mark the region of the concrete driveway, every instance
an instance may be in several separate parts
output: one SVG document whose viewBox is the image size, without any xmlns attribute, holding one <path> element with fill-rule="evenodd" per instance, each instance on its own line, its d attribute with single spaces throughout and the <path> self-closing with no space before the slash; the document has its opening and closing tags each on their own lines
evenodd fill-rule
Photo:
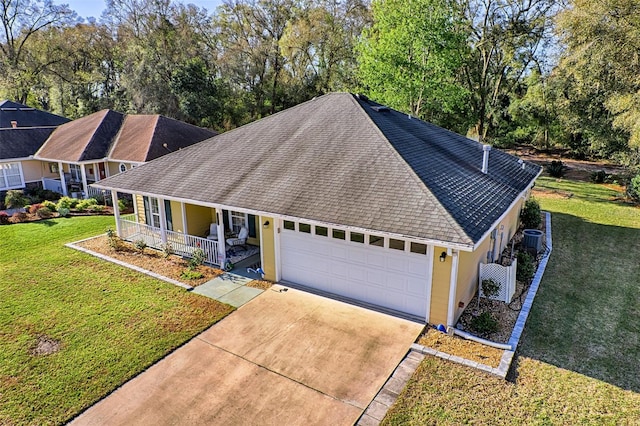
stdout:
<svg viewBox="0 0 640 426">
<path fill-rule="evenodd" d="M 274 286 L 121 387 L 77 418 L 72 425 L 196 424 L 217 425 L 239 424 L 282 425 L 309 425 L 313 424 L 350 425 L 356 421 L 403 357 L 422 329 L 419 324 L 292 289 L 280 291 L 283 287 Z"/>
</svg>

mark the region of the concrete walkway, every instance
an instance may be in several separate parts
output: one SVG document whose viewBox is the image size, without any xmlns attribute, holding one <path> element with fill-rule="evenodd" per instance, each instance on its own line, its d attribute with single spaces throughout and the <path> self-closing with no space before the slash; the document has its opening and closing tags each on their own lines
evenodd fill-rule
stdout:
<svg viewBox="0 0 640 426">
<path fill-rule="evenodd" d="M 248 283 L 254 280 L 231 273 L 227 272 L 201 285 L 194 288 L 191 292 L 211 298 L 238 308 L 254 298 L 263 292 L 263 290 L 246 286 L 247 282 Z"/>
<path fill-rule="evenodd" d="M 303 292 L 275 285 L 169 355 L 89 409 L 73 421 L 71 425 L 137 425 L 160 424 L 219 425 L 354 425 L 403 358 L 422 329 L 423 325 Z M 369 424 L 377 419 L 379 408 L 376 404 L 364 420 Z"/>
</svg>

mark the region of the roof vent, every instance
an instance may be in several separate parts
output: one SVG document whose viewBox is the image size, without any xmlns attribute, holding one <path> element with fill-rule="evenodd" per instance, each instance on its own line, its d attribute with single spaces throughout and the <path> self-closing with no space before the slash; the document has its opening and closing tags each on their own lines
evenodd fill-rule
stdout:
<svg viewBox="0 0 640 426">
<path fill-rule="evenodd" d="M 523 160 L 521 158 L 520 160 L 519 158 L 518 163 L 521 167 L 523 171 L 525 168 L 525 164 Z"/>
<path fill-rule="evenodd" d="M 491 149 L 491 145 L 483 145 L 483 158 L 482 169 L 482 173 L 487 174 L 488 170 L 489 153 Z"/>
<path fill-rule="evenodd" d="M 356 95 L 355 95 L 357 99 L 364 101 L 368 101 L 369 100 L 367 96 L 362 94 L 357 93 Z"/>
<path fill-rule="evenodd" d="M 389 112 L 390 110 L 388 107 L 384 106 L 375 106 L 371 107 L 374 111 L 379 112 Z"/>
<path fill-rule="evenodd" d="M 18 126 L 16 125 L 18 125 L 17 121 L 13 120 L 9 123 L 11 123 L 11 127 L 13 128 L 17 128 Z"/>
</svg>

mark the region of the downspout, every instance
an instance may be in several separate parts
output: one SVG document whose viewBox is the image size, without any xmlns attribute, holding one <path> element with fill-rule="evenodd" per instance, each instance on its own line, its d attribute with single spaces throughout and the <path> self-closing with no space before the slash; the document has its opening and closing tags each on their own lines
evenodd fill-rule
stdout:
<svg viewBox="0 0 640 426">
<path fill-rule="evenodd" d="M 448 301 L 447 322 L 447 331 L 451 334 L 454 327 L 455 309 L 456 304 L 455 304 L 457 285 L 457 281 L 459 258 L 459 254 L 458 250 L 452 250 L 452 259 L 450 280 L 449 297 Z"/>
</svg>

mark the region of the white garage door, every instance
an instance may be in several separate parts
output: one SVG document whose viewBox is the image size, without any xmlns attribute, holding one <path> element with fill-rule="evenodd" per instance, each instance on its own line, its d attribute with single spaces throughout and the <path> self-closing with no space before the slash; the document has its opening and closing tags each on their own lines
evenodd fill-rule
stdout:
<svg viewBox="0 0 640 426">
<path fill-rule="evenodd" d="M 428 258 L 426 254 L 426 246 L 422 246 L 425 253 L 421 254 L 373 245 L 369 245 L 362 242 L 367 236 L 356 234 L 359 238 L 352 242 L 349 234 L 339 230 L 335 239 L 330 229 L 326 236 L 302 232 L 297 227 L 293 230 L 283 229 L 281 235 L 281 260 L 283 280 L 386 308 L 426 318 L 430 291 L 428 277 Z M 396 243 L 412 244 L 404 241 L 392 240 Z"/>
</svg>

